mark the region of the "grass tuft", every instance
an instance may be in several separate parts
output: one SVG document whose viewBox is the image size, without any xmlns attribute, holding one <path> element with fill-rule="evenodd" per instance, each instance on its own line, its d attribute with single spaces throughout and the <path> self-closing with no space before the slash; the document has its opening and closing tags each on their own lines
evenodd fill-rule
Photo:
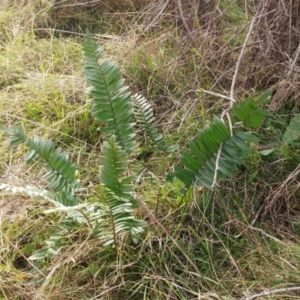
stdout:
<svg viewBox="0 0 300 300">
<path fill-rule="evenodd" d="M 246 162 L 236 173 L 235 179 L 221 182 L 221 187 L 215 192 L 208 192 L 198 186 L 182 195 L 180 182 L 169 183 L 164 180 L 171 167 L 178 163 L 178 153 L 168 156 L 151 152 L 146 145 L 140 145 L 141 155 L 132 158 L 129 167 L 139 179 L 135 191 L 143 203 L 135 214 L 149 223 L 139 244 L 133 244 L 128 236 L 118 236 L 119 251 L 117 257 L 115 249 L 103 246 L 86 225 L 75 225 L 61 242 L 59 254 L 50 259 L 38 262 L 29 260 L 30 256 L 43 246 L 59 225 L 60 215 L 43 213 L 52 205 L 39 199 L 34 199 L 0 189 L 0 299 L 129 299 L 133 300 L 196 299 L 241 299 L 260 291 L 299 285 L 300 218 L 299 213 L 299 141 L 286 146 L 281 140 L 295 112 L 293 103 L 285 99 L 257 133 L 261 140 Z M 5 0 L 0 3 L 0 113 L 1 125 L 9 127 L 22 122 L 30 136 L 37 134 L 51 139 L 69 153 L 71 158 L 80 168 L 83 189 L 82 196 L 88 198 L 92 190 L 98 190 L 99 157 L 101 153 L 102 137 L 97 129 L 100 125 L 91 120 L 85 94 L 86 85 L 83 73 L 81 43 L 86 28 L 90 29 L 110 57 L 118 63 L 131 90 L 143 94 L 153 105 L 158 127 L 165 137 L 166 145 L 179 144 L 182 148 L 215 115 L 224 110 L 229 103 L 216 97 L 197 93 L 202 88 L 226 94 L 229 90 L 236 61 L 247 30 L 243 29 L 256 7 L 251 3 L 245 7 L 244 2 L 222 0 L 218 8 L 211 2 L 197 8 L 193 1 L 172 1 L 164 8 L 163 1 L 103 1 L 97 6 L 80 5 L 83 1 Z M 43 189 L 45 182 L 35 165 L 28 170 L 23 158 L 24 147 L 9 149 L 7 139 L 0 131 L 0 182 L 17 186 L 34 184 Z M 263 48 L 252 48 L 245 60 L 238 81 L 236 94 L 242 99 L 247 94 L 259 93 L 263 86 L 253 84 L 253 78 L 267 79 L 260 67 L 256 76 L 251 55 Z M 270 299 L 297 299 L 297 293 L 274 294 Z M 255 36 L 263 37 L 258 27 L 252 38 L 255 45 Z M 289 88 L 298 86 L 297 75 Z M 274 73 L 279 83 L 285 79 Z M 270 64 L 270 68 L 278 70 L 278 65 Z M 274 52 L 274 44 L 269 51 Z"/>
</svg>

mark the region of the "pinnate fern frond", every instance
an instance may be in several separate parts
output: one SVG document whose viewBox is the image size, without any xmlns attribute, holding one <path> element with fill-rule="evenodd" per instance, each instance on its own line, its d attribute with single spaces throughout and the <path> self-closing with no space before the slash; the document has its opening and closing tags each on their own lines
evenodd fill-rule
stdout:
<svg viewBox="0 0 300 300">
<path fill-rule="evenodd" d="M 114 135 L 108 141 L 103 143 L 102 150 L 103 155 L 101 158 L 102 164 L 99 178 L 105 189 L 105 199 L 111 210 L 111 219 L 115 234 L 116 234 L 124 230 L 129 232 L 136 241 L 139 233 L 143 231 L 144 221 L 138 220 L 133 216 L 133 211 L 137 206 L 137 202 L 132 195 L 133 186 L 131 183 L 133 176 L 124 176 L 127 171 L 126 152 L 123 150 L 116 144 Z"/>
<path fill-rule="evenodd" d="M 133 110 L 134 116 L 137 122 L 145 132 L 147 137 L 149 138 L 151 142 L 158 146 L 159 149 L 167 153 L 173 152 L 177 148 L 176 146 L 168 147 L 167 146 L 164 141 L 163 135 L 159 134 L 157 127 L 155 125 L 154 120 L 153 109 L 149 102 L 148 102 L 146 98 L 139 94 L 132 95 L 132 100 Z"/>
<path fill-rule="evenodd" d="M 259 107 L 259 105 L 265 103 L 270 98 L 272 91 L 268 91 L 260 96 L 256 102 L 252 97 L 248 98 L 246 102 L 241 102 L 237 104 L 233 105 L 233 111 L 235 116 L 242 122 L 245 127 L 249 127 L 256 128 L 261 126 L 263 121 L 264 117 L 268 115 L 269 113 L 268 111 Z"/>
<path fill-rule="evenodd" d="M 184 167 L 176 166 L 174 175 L 184 183 L 186 188 L 188 188 L 192 185 L 203 186 L 209 189 L 212 189 L 216 179 L 221 179 L 228 178 L 233 176 L 233 171 L 237 170 L 237 165 L 241 164 L 249 154 L 251 150 L 246 142 L 257 142 L 257 138 L 251 134 L 241 131 L 237 131 L 231 134 L 227 127 L 219 118 L 215 117 L 214 121 L 210 123 L 201 131 L 200 131 L 195 139 L 189 141 L 190 150 L 183 150 L 180 159 Z"/>
<path fill-rule="evenodd" d="M 83 43 L 84 61 L 84 67 L 87 78 L 87 82 L 93 85 L 88 90 L 88 94 L 93 97 L 89 102 L 91 106 L 90 110 L 93 117 L 100 122 L 106 123 L 106 127 L 99 130 L 107 134 L 116 136 L 116 141 L 128 154 L 132 151 L 134 143 L 133 144 L 134 131 L 133 133 L 132 113 L 130 101 L 131 95 L 126 86 L 124 86 L 124 79 L 121 79 L 121 73 L 117 65 L 109 59 L 106 59 L 99 64 L 99 59 L 103 57 L 104 52 L 95 41 L 94 42 L 89 32 L 87 32 L 86 38 Z"/>
<path fill-rule="evenodd" d="M 23 143 L 31 150 L 26 154 L 25 159 L 26 163 L 30 164 L 34 162 L 42 162 L 49 171 L 44 176 L 49 182 L 47 189 L 53 192 L 53 199 L 67 206 L 73 206 L 77 204 L 78 200 L 75 194 L 80 189 L 80 180 L 76 178 L 76 167 L 69 159 L 68 155 L 59 148 L 55 148 L 53 142 L 44 138 L 37 137 L 31 138 L 27 137 L 22 126 L 15 126 L 12 130 L 1 126 L 1 128 L 10 135 L 10 145 L 12 146 Z"/>
<path fill-rule="evenodd" d="M 22 126 L 23 125 L 17 125 L 12 129 L 10 129 L 1 125 L 0 124 L 0 129 L 1 129 L 7 133 L 10 136 L 9 141 L 9 145 L 11 146 L 15 146 L 22 143 L 26 142 L 27 138 L 27 137 Z"/>
<path fill-rule="evenodd" d="M 26 186 L 22 187 L 18 186 L 14 186 L 9 184 L 2 183 L 1 185 L 0 183 L 0 190 L 2 190 L 16 194 L 16 193 L 21 194 L 25 194 L 32 198 L 41 198 L 45 200 L 50 201 L 55 203 L 53 198 L 51 192 L 50 192 L 46 190 L 42 190 L 37 187 L 33 186 Z"/>
</svg>

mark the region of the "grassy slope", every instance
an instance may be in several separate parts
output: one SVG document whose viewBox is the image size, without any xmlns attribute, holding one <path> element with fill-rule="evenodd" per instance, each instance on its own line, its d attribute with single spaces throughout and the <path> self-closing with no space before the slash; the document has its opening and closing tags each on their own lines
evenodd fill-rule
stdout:
<svg viewBox="0 0 300 300">
<path fill-rule="evenodd" d="M 56 214 L 46 215 L 42 212 L 49 204 L 4 191 L 0 193 L 1 218 L 0 223 L 0 299 L 223 299 L 241 298 L 250 292 L 267 289 L 293 286 L 300 282 L 299 269 L 299 217 L 295 214 L 289 219 L 284 216 L 276 222 L 270 217 L 255 223 L 256 229 L 251 229 L 249 224 L 264 198 L 269 203 L 277 194 L 273 192 L 291 172 L 297 163 L 297 157 L 286 149 L 278 148 L 270 161 L 261 158 L 255 150 L 246 168 L 235 181 L 225 184 L 220 192 L 210 193 L 199 190 L 182 198 L 179 184 L 171 185 L 165 183 L 163 178 L 171 163 L 164 157 L 148 156 L 147 150 L 141 157 L 135 171 L 140 174 L 145 165 L 148 170 L 138 191 L 159 221 L 156 225 L 149 210 L 140 208 L 139 213 L 149 219 L 149 226 L 140 245 L 133 245 L 126 237 L 122 237 L 120 255 L 116 259 L 114 249 L 102 248 L 97 239 L 93 238 L 85 228 L 78 228 L 69 234 L 60 254 L 53 261 L 46 261 L 41 265 L 34 265 L 26 258 L 35 250 L 40 248 L 59 218 Z M 54 26 L 55 19 L 46 1 L 23 2 L 22 5 L 7 1 L 0 5 L 1 46 L 0 53 L 0 106 L 1 124 L 8 126 L 22 122 L 31 135 L 37 134 L 50 137 L 71 154 L 72 160 L 78 162 L 82 170 L 81 176 L 85 185 L 97 182 L 96 175 L 98 171 L 99 141 L 96 124 L 90 119 L 85 101 L 85 83 L 82 70 L 80 36 L 76 34 L 65 35 L 52 31 L 34 30 Z M 170 24 L 149 36 L 141 39 L 137 30 L 127 30 L 131 15 L 127 14 L 122 22 L 117 22 L 120 16 L 103 15 L 101 21 L 89 21 L 94 31 L 111 36 L 101 40 L 106 46 L 108 52 L 121 66 L 128 82 L 133 84 L 133 88 L 143 93 L 153 102 L 168 140 L 186 144 L 185 137 L 190 136 L 210 118 L 211 111 L 218 112 L 222 101 L 213 106 L 213 100 L 202 99 L 200 104 L 192 93 L 184 97 L 185 91 L 197 88 L 200 79 L 204 86 L 210 86 L 211 64 L 205 69 L 199 53 L 193 49 L 187 56 L 186 46 L 178 38 Z M 0 131 L 1 147 L 0 169 L 1 182 L 21 186 L 34 183 L 40 186 L 44 185 L 40 172 L 33 168 L 29 171 L 23 162 L 24 149 L 8 149 L 5 135 Z M 77 15 L 77 21 L 86 25 L 87 15 Z M 272 299 L 292 299 L 293 295 L 281 296 Z M 287 203 L 293 213 L 295 209 L 292 201 Z M 275 168 L 271 166 L 276 159 L 280 159 Z M 231 16 L 233 24 L 240 21 Z M 110 23 L 116 22 L 119 26 L 113 27 Z M 291 192 L 291 196 L 297 198 L 296 192 Z M 187 262 L 187 255 L 193 263 Z"/>
</svg>

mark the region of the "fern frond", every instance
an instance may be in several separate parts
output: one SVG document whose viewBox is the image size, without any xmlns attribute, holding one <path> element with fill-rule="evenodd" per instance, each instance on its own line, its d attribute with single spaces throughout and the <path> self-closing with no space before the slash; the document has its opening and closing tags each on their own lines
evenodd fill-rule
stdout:
<svg viewBox="0 0 300 300">
<path fill-rule="evenodd" d="M 28 137 L 26 144 L 31 150 L 26 156 L 25 159 L 26 163 L 29 164 L 36 160 L 43 161 L 50 170 L 43 176 L 49 181 L 49 183 L 46 189 L 54 191 L 56 200 L 67 206 L 73 206 L 77 204 L 78 200 L 75 194 L 80 188 L 80 183 L 79 179 L 76 179 L 76 169 L 75 165 L 71 163 L 67 154 L 61 151 L 61 148 L 54 149 L 53 142 L 36 136 L 32 139 Z"/>
<path fill-rule="evenodd" d="M 157 128 L 154 123 L 153 109 L 150 104 L 146 99 L 146 98 L 139 94 L 132 95 L 133 113 L 135 118 L 137 122 L 145 132 L 147 137 L 149 138 L 151 142 L 157 145 L 159 149 L 167 153 L 173 152 L 177 147 L 169 147 L 165 144 L 163 136 L 159 133 Z"/>
<path fill-rule="evenodd" d="M 184 167 L 184 168 L 176 166 L 174 175 L 184 183 L 187 189 L 193 184 L 197 186 L 203 186 L 209 189 L 212 189 L 215 178 L 216 174 L 218 179 L 232 177 L 233 171 L 237 170 L 237 165 L 241 164 L 251 151 L 250 147 L 245 142 L 257 142 L 257 138 L 251 134 L 240 131 L 235 131 L 231 137 L 230 132 L 226 126 L 219 118 L 215 117 L 214 122 L 209 124 L 201 131 L 199 133 L 195 139 L 189 142 L 190 150 L 183 150 L 180 159 Z"/>
<path fill-rule="evenodd" d="M 233 111 L 236 117 L 242 122 L 245 127 L 250 127 L 255 128 L 260 127 L 265 116 L 269 114 L 269 112 L 259 107 L 259 104 L 262 104 L 266 102 L 270 97 L 272 92 L 268 91 L 260 96 L 256 102 L 252 97 L 248 98 L 246 102 L 241 102 L 237 104 L 233 105 Z"/>
<path fill-rule="evenodd" d="M 132 111 L 130 101 L 131 94 L 128 91 L 128 87 L 124 86 L 124 79 L 121 79 L 121 73 L 117 65 L 112 61 L 107 59 L 100 63 L 98 63 L 99 59 L 103 56 L 103 51 L 96 42 L 94 42 L 89 32 L 87 32 L 86 38 L 83 43 L 84 61 L 84 67 L 87 78 L 87 82 L 93 86 L 88 89 L 88 94 L 93 97 L 93 98 L 88 101 L 91 105 L 90 111 L 95 120 L 106 123 L 106 127 L 99 129 L 103 132 L 110 135 L 115 135 L 117 143 L 129 154 L 132 150 L 134 145 L 133 140 L 134 135 L 132 119 Z"/>
<path fill-rule="evenodd" d="M 126 152 L 123 150 L 116 144 L 114 135 L 112 136 L 109 141 L 103 144 L 102 149 L 103 156 L 101 158 L 102 163 L 101 170 L 99 177 L 101 182 L 105 188 L 105 199 L 111 210 L 111 218 L 113 223 L 114 231 L 116 234 L 123 230 L 130 232 L 130 233 L 134 239 L 138 239 L 138 234 L 143 230 L 142 228 L 146 222 L 135 219 L 133 215 L 134 208 L 136 208 L 138 204 L 131 194 L 133 187 L 131 183 L 134 177 L 130 176 L 124 177 L 125 172 L 127 172 Z"/>
<path fill-rule="evenodd" d="M 50 192 L 46 190 L 42 190 L 34 186 L 29 186 L 21 187 L 15 186 L 8 184 L 3 183 L 1 184 L 0 185 L 0 190 L 8 191 L 14 193 L 19 193 L 24 195 L 25 194 L 32 198 L 36 198 L 37 197 L 42 198 L 48 201 L 54 202 L 51 192 Z"/>
<path fill-rule="evenodd" d="M 67 154 L 61 151 L 61 148 L 55 149 L 53 142 L 36 136 L 32 139 L 27 137 L 22 126 L 15 126 L 12 130 L 6 128 L 6 132 L 10 135 L 10 145 L 12 146 L 23 143 L 31 150 L 25 155 L 25 160 L 28 165 L 36 161 L 42 162 L 49 170 L 44 176 L 49 182 L 47 189 L 53 191 L 53 199 L 67 206 L 73 206 L 77 204 L 78 200 L 75 194 L 80 189 L 80 180 L 76 179 L 76 169 L 75 165 L 71 163 Z"/>
<path fill-rule="evenodd" d="M 43 261 L 46 259 L 48 260 L 54 258 L 60 251 L 64 243 L 64 238 L 67 232 L 67 231 L 62 229 L 60 225 L 60 230 L 53 232 L 51 236 L 47 239 L 43 241 L 43 245 L 44 244 L 42 248 L 35 251 L 34 252 L 33 254 L 28 257 L 29 260 L 34 261 Z"/>
<path fill-rule="evenodd" d="M 1 125 L 0 124 L 0 129 L 1 129 L 6 132 L 10 136 L 9 143 L 10 146 L 15 146 L 19 144 L 24 143 L 27 139 L 27 137 L 22 126 L 23 125 L 17 125 L 12 129 L 7 128 Z"/>
</svg>

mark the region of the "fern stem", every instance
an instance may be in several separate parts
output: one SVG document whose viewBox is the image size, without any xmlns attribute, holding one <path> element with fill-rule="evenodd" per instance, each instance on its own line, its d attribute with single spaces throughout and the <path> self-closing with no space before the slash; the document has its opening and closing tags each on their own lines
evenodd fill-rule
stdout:
<svg viewBox="0 0 300 300">
<path fill-rule="evenodd" d="M 107 205 L 109 209 L 110 213 L 110 217 L 112 226 L 113 238 L 115 247 L 115 251 L 117 257 L 118 255 L 118 247 L 117 243 L 116 228 L 114 221 L 114 217 L 111 205 L 110 204 L 107 200 L 103 195 L 100 195 L 100 196 L 104 201 Z"/>
<path fill-rule="evenodd" d="M 93 228 L 93 226 L 90 222 L 88 217 L 83 211 L 79 210 L 76 210 L 81 213 L 86 220 L 90 228 Z"/>
<path fill-rule="evenodd" d="M 221 155 L 221 154 L 223 147 L 223 143 L 222 143 L 219 148 L 217 155 L 215 167 L 214 177 L 213 178 L 213 182 L 211 186 L 211 189 L 213 189 L 216 184 L 217 186 L 217 178 L 219 167 L 219 163 Z"/>
</svg>

